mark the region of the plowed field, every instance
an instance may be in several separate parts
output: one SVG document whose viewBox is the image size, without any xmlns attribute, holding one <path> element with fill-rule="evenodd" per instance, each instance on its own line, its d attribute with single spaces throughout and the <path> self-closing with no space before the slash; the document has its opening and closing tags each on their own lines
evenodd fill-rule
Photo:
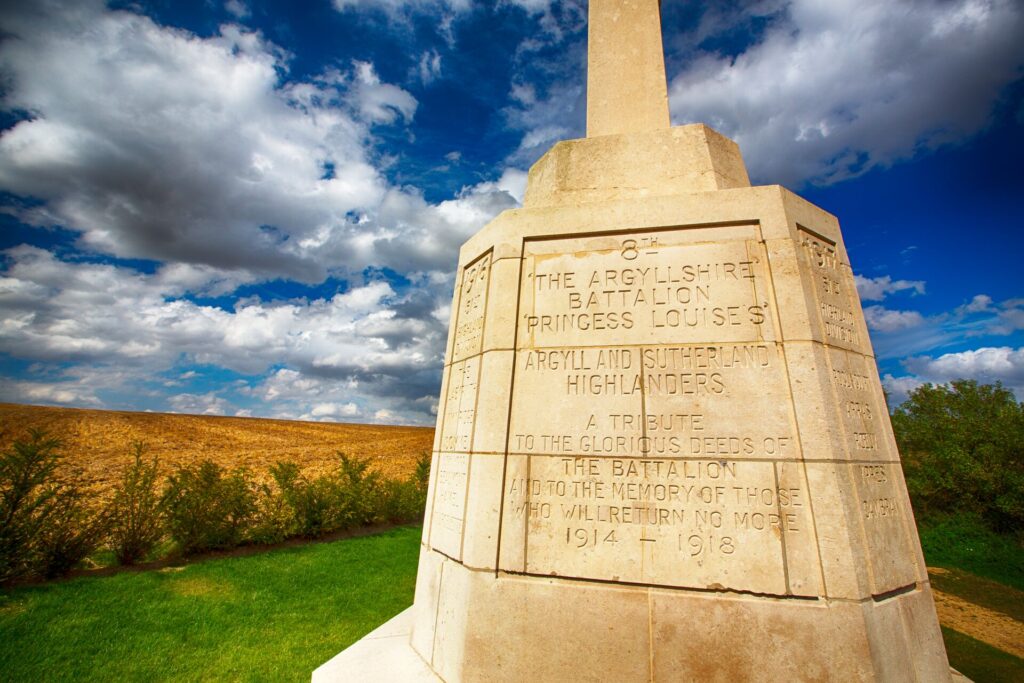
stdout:
<svg viewBox="0 0 1024 683">
<path fill-rule="evenodd" d="M 0 448 L 7 450 L 13 440 L 25 436 L 29 427 L 42 428 L 63 441 L 60 476 L 75 479 L 91 493 L 103 496 L 119 478 L 122 468 L 132 460 L 131 444 L 136 441 L 145 442 L 148 456 L 157 455 L 164 474 L 177 465 L 209 459 L 229 468 L 244 466 L 261 476 L 272 463 L 282 460 L 296 462 L 311 474 L 332 467 L 338 452 L 370 461 L 373 469 L 389 477 L 403 477 L 412 472 L 419 456 L 431 451 L 434 430 L 429 428 L 306 422 L 264 419 L 70 409 L 0 403 Z"/>
</svg>

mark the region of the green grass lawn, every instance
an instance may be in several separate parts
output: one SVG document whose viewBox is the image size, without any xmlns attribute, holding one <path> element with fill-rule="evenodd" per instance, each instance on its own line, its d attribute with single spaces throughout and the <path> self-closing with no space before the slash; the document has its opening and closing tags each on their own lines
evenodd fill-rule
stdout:
<svg viewBox="0 0 1024 683">
<path fill-rule="evenodd" d="M 7 681 L 308 681 L 313 669 L 413 602 L 420 528 L 403 527 L 377 535 L 273 551 L 254 556 L 220 559 L 164 570 L 122 574 L 104 578 L 82 578 L 59 583 L 0 592 L 0 679 Z"/>
<path fill-rule="evenodd" d="M 277 550 L 258 555 L 211 560 L 182 567 L 77 580 L 0 592 L 0 681 L 308 681 L 313 669 L 412 603 L 420 533 L 419 527 L 403 527 L 377 535 Z M 1024 662 L 955 631 L 943 629 L 951 664 L 979 682 L 1024 680 Z M 942 589 L 1017 617 L 1021 609 L 1019 593 L 959 572 L 939 578 Z M 944 548 L 939 558 L 925 546 L 930 564 L 957 566 L 952 560 L 963 557 L 1013 583 L 1018 567 L 997 568 L 992 556 L 1002 557 L 1003 547 L 978 554 L 976 541 L 960 539 L 960 548 Z M 934 544 L 953 535 L 948 527 L 928 537 Z"/>
<path fill-rule="evenodd" d="M 942 632 L 949 660 L 951 665 L 976 683 L 1019 683 L 1024 680 L 1024 661 L 1016 657 L 952 629 L 942 627 Z"/>
</svg>

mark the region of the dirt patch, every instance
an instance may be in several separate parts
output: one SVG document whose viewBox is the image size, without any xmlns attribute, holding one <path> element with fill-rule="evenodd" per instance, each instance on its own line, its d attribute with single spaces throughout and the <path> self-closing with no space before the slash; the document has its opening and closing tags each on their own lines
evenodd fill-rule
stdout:
<svg viewBox="0 0 1024 683">
<path fill-rule="evenodd" d="M 1002 613 L 974 604 L 963 599 L 937 590 L 933 590 L 934 599 L 939 620 L 941 624 L 986 643 L 1003 651 L 1024 659 L 1024 624 Z"/>
<path fill-rule="evenodd" d="M 966 601 L 1004 614 L 1019 622 L 1024 622 L 1024 592 L 1003 584 L 971 574 L 962 570 L 930 567 L 928 571 L 932 589 L 956 596 Z"/>
</svg>

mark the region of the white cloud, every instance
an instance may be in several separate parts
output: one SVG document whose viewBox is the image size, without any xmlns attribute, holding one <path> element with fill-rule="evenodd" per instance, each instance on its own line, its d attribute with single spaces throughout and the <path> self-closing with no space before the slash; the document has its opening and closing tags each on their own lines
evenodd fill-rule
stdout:
<svg viewBox="0 0 1024 683">
<path fill-rule="evenodd" d="M 255 299 L 241 300 L 229 311 L 180 298 L 180 289 L 158 273 L 147 275 L 114 265 L 66 262 L 37 247 L 22 246 L 6 251 L 7 267 L 0 281 L 0 346 L 18 359 L 78 364 L 51 381 L 29 385 L 7 383 L 0 391 L 5 398 L 96 404 L 96 390 L 128 392 L 185 362 L 263 377 L 248 393 L 282 416 L 302 416 L 319 403 L 361 404 L 390 410 L 398 419 L 409 422 L 431 422 L 430 407 L 414 403 L 436 392 L 446 333 L 446 315 L 452 284 L 450 275 L 435 273 L 414 278 L 408 292 L 398 295 L 386 281 L 370 280 L 330 298 L 267 303 Z M 222 393 L 198 395 L 187 393 L 170 404 L 175 411 L 228 414 L 236 407 Z M 171 377 L 179 383 L 196 377 L 178 370 Z"/>
<path fill-rule="evenodd" d="M 359 10 L 381 10 L 389 14 L 394 15 L 409 11 L 428 11 L 445 10 L 451 12 L 464 12 L 472 9 L 473 3 L 469 0 L 333 0 L 334 7 L 339 11 L 344 11 L 352 9 Z"/>
<path fill-rule="evenodd" d="M 205 415 L 225 415 L 231 413 L 229 402 L 215 392 L 211 392 L 203 394 L 179 394 L 171 397 L 169 401 L 174 412 Z"/>
<path fill-rule="evenodd" d="M 987 295 L 980 294 L 973 297 L 972 301 L 967 304 L 963 307 L 963 311 L 967 313 L 976 313 L 990 311 L 993 301 L 991 297 Z"/>
<path fill-rule="evenodd" d="M 328 402 L 315 403 L 310 412 L 310 416 L 315 419 L 321 419 L 331 417 L 354 417 L 360 414 L 359 407 L 354 403 L 350 402 L 345 404 Z"/>
<path fill-rule="evenodd" d="M 531 85 L 514 82 L 511 93 L 513 103 L 503 111 L 510 128 L 525 131 L 518 148 L 510 157 L 510 161 L 517 165 L 530 165 L 559 140 L 579 138 L 585 135 L 585 95 L 583 87 L 579 83 L 567 84 L 553 84 L 545 97 L 539 97 Z"/>
<path fill-rule="evenodd" d="M 412 120 L 417 108 L 417 101 L 409 93 L 394 85 L 382 83 L 372 64 L 358 61 L 355 64 L 355 86 L 354 90 L 360 111 L 366 120 L 378 123 L 394 123 L 398 115 L 407 122 Z M 343 79 L 338 81 L 344 83 Z"/>
<path fill-rule="evenodd" d="M 442 59 L 440 54 L 436 50 L 432 49 L 422 53 L 418 64 L 417 73 L 419 79 L 424 85 L 428 85 L 436 80 L 441 76 L 442 70 Z"/>
<path fill-rule="evenodd" d="M 31 404 L 88 406 L 97 407 L 102 406 L 102 402 L 93 391 L 87 388 L 71 384 L 59 384 L 40 382 L 0 379 L 0 394 L 6 401 Z"/>
<path fill-rule="evenodd" d="M 865 318 L 869 329 L 885 333 L 889 333 L 920 326 L 926 321 L 918 311 L 901 311 L 887 309 L 881 306 L 871 306 L 864 309 Z"/>
<path fill-rule="evenodd" d="M 518 204 L 522 204 L 527 184 L 528 176 L 528 172 L 513 167 L 509 167 L 504 170 L 498 180 L 491 183 L 482 183 L 475 188 L 475 191 L 488 193 L 499 191 L 506 193 L 515 200 Z"/>
<path fill-rule="evenodd" d="M 228 292 L 239 283 L 278 277 L 316 283 L 332 272 L 361 271 L 370 265 L 394 268 L 451 269 L 454 249 L 496 212 L 511 205 L 500 196 L 486 197 L 481 189 L 452 201 L 473 210 L 474 222 L 451 212 L 452 204 L 430 205 L 414 190 L 391 187 L 375 163 L 373 126 L 406 124 L 414 117 L 418 102 L 407 92 L 381 80 L 370 62 L 355 62 L 349 71 L 329 71 L 312 81 L 287 81 L 288 55 L 256 33 L 231 25 L 222 26 L 218 35 L 204 39 L 126 11 L 107 12 L 97 1 L 61 5 L 14 5 L 0 13 L 6 30 L 21 38 L 0 42 L 0 55 L 8 81 L 3 106 L 31 113 L 30 117 L 0 134 L 0 189 L 45 202 L 19 216 L 30 223 L 62 226 L 81 232 L 80 248 L 121 257 L 153 259 L 171 264 L 164 275 L 211 294 Z"/>
<path fill-rule="evenodd" d="M 986 347 L 961 352 L 944 354 L 938 357 L 920 356 L 907 359 L 902 365 L 912 374 L 902 377 L 886 376 L 884 383 L 889 391 L 900 400 L 904 400 L 909 391 L 924 383 L 944 384 L 956 379 L 974 379 L 982 383 L 1001 382 L 1015 393 L 1019 400 L 1024 400 L 1024 348 L 1005 347 Z"/>
<path fill-rule="evenodd" d="M 247 3 L 242 0 L 227 0 L 224 6 L 226 11 L 237 19 L 242 20 L 251 16 L 251 11 Z"/>
<path fill-rule="evenodd" d="M 886 374 L 882 379 L 883 386 L 888 394 L 890 406 L 894 406 L 899 404 L 906 400 L 913 391 L 926 382 L 911 376 L 896 377 L 891 374 Z"/>
<path fill-rule="evenodd" d="M 703 53 L 687 61 L 685 70 L 671 78 L 670 99 L 675 123 L 706 122 L 738 141 L 757 181 L 798 185 L 808 180 L 827 184 L 914 155 L 917 151 L 968 138 L 986 125 L 999 91 L 1018 76 L 1024 58 L 1018 39 L 1024 31 L 1024 8 L 1013 0 L 829 0 L 792 0 L 769 25 L 760 41 L 738 56 Z"/>
<path fill-rule="evenodd" d="M 916 294 L 923 295 L 925 291 L 925 281 L 894 280 L 888 275 L 874 278 L 870 278 L 859 275 L 855 275 L 856 288 L 862 301 L 883 301 L 888 295 L 911 289 Z"/>
</svg>

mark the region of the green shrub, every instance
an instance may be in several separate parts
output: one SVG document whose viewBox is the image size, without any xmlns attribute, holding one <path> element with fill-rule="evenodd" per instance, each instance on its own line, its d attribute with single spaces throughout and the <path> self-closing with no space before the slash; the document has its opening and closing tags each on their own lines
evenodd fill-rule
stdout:
<svg viewBox="0 0 1024 683">
<path fill-rule="evenodd" d="M 257 487 L 256 494 L 255 511 L 249 535 L 250 539 L 255 543 L 272 544 L 280 542 L 297 535 L 295 528 L 294 517 L 292 510 L 281 491 L 267 484 L 262 484 Z"/>
<path fill-rule="evenodd" d="M 336 475 L 321 475 L 311 479 L 302 475 L 297 464 L 293 463 L 279 462 L 271 468 L 271 474 L 291 515 L 290 531 L 292 535 L 313 538 L 343 528 L 344 522 L 341 507 L 342 496 L 340 483 Z"/>
<path fill-rule="evenodd" d="M 913 391 L 908 399 L 893 414 L 893 425 L 901 452 L 909 491 L 916 508 L 923 518 L 955 512 L 978 515 L 993 530 L 1004 533 L 1024 530 L 1024 409 L 1011 392 L 999 385 L 981 385 L 971 380 L 956 380 L 948 386 L 926 384 Z"/>
<path fill-rule="evenodd" d="M 76 486 L 55 482 L 54 475 L 60 456 L 61 441 L 40 430 L 29 430 L 27 440 L 16 440 L 9 451 L 0 456 L 0 583 L 24 578 L 39 577 L 51 578 L 65 574 L 100 547 L 105 537 L 107 517 L 87 505 L 80 490 Z"/>
<path fill-rule="evenodd" d="M 160 498 L 157 488 L 158 462 L 155 456 L 149 463 L 143 460 L 145 445 L 137 441 L 133 446 L 134 462 L 124 470 L 120 484 L 116 489 L 108 511 L 110 527 L 109 546 L 120 564 L 131 565 L 146 558 L 164 535 L 163 520 L 160 513 Z"/>
<path fill-rule="evenodd" d="M 333 472 L 310 478 L 303 475 L 296 464 L 279 462 L 271 469 L 271 473 L 284 501 L 291 511 L 293 533 L 298 536 L 313 538 L 337 531 L 392 519 L 391 508 L 393 501 L 403 500 L 407 496 L 377 474 L 369 471 L 368 463 L 339 453 L 338 468 Z"/>
<path fill-rule="evenodd" d="M 15 441 L 9 450 L 0 456 L 0 584 L 38 572 L 40 564 L 37 541 L 41 530 L 53 509 L 57 488 L 51 480 L 59 458 L 60 441 L 39 430 L 29 430 L 28 439 Z"/>
<path fill-rule="evenodd" d="M 243 543 L 256 514 L 256 497 L 253 485 L 246 470 L 240 469 L 228 473 L 214 462 L 206 460 L 195 466 L 181 466 L 168 478 L 160 503 L 169 533 L 183 555 L 188 555 L 203 551 L 233 547 Z"/>
<path fill-rule="evenodd" d="M 64 485 L 57 488 L 55 495 L 48 501 L 45 522 L 41 525 L 36 543 L 38 559 L 37 573 L 46 578 L 54 578 L 68 573 L 102 546 L 106 538 L 108 527 L 108 517 L 86 502 L 80 490 L 73 486 Z"/>
<path fill-rule="evenodd" d="M 426 454 L 418 458 L 416 470 L 405 480 L 398 480 L 388 479 L 383 482 L 383 514 L 385 519 L 392 522 L 400 522 L 421 521 L 424 514 L 430 466 L 430 456 Z"/>
<path fill-rule="evenodd" d="M 347 529 L 369 524 L 385 521 L 385 512 L 381 504 L 383 497 L 383 485 L 380 475 L 375 472 L 369 472 L 369 462 L 353 459 L 339 452 L 339 468 L 337 474 L 337 479 L 339 490 L 339 508 L 337 513 L 341 523 L 340 528 Z"/>
</svg>

